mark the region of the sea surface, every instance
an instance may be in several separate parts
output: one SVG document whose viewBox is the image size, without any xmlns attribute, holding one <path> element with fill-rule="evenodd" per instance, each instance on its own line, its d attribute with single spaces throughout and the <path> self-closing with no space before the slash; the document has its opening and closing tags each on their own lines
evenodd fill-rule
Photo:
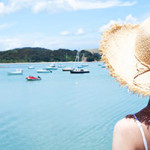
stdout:
<svg viewBox="0 0 150 150">
<path fill-rule="evenodd" d="M 97 65 L 100 63 L 89 63 L 89 67 L 86 68 L 91 72 L 88 74 L 70 74 L 70 72 L 63 72 L 61 67 L 52 73 L 39 74 L 35 71 L 50 65 L 50 63 L 35 63 L 35 64 L 0 64 L 4 68 L 0 68 L 0 150 L 111 150 L 112 146 L 112 142 L 113 128 L 116 122 L 128 114 L 131 114 L 136 112 L 143 108 L 148 102 L 148 98 L 142 98 L 129 92 L 126 87 L 121 88 L 114 78 L 110 77 L 109 72 L 104 68 Z M 23 75 L 8 75 L 7 71 L 13 71 L 17 68 L 23 69 Z M 39 75 L 42 79 L 41 81 L 26 81 L 26 76 L 30 75 L 37 76 Z M 67 66 L 73 66 L 73 63 L 63 63 Z M 27 69 L 30 65 L 34 66 L 36 69 Z"/>
</svg>

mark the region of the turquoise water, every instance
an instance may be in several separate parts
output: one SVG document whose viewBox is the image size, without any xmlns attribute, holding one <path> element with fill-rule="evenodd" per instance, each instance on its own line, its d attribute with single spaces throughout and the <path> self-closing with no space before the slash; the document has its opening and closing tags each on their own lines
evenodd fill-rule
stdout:
<svg viewBox="0 0 150 150">
<path fill-rule="evenodd" d="M 141 98 L 128 92 L 127 88 L 120 88 L 119 84 L 115 82 L 113 78 L 109 76 L 108 71 L 98 65 L 98 63 L 89 63 L 90 74 L 71 74 L 68 72 L 64 72 L 60 69 L 52 73 L 42 74 L 37 74 L 36 70 L 48 66 L 49 64 L 42 63 L 40 64 L 33 64 L 36 69 L 28 69 L 29 64 L 3 64 L 1 65 L 7 68 L 0 68 L 0 143 L 0 150 L 106 150 L 111 149 L 113 128 L 116 122 L 127 114 L 134 113 L 144 107 L 148 101 L 147 98 Z M 20 68 L 24 70 L 24 74 L 16 76 L 8 76 L 6 72 L 15 70 L 15 68 Z M 40 76 L 43 80 L 31 82 L 26 81 L 25 77 L 29 75 Z M 71 62 L 66 65 L 68 66 L 72 66 Z"/>
</svg>

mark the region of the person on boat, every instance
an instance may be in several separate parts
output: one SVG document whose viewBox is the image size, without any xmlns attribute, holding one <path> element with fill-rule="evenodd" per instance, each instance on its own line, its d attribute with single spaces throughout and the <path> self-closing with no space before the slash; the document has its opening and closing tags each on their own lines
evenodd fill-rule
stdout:
<svg viewBox="0 0 150 150">
<path fill-rule="evenodd" d="M 41 79 L 41 77 L 39 76 L 36 78 Z"/>
<path fill-rule="evenodd" d="M 100 50 L 103 55 L 102 59 L 105 63 L 107 68 L 110 70 L 110 74 L 114 77 L 123 85 L 128 87 L 130 91 L 139 95 L 146 96 L 150 96 L 150 17 L 142 23 L 135 25 L 128 24 L 120 25 L 116 24 L 111 26 L 111 28 L 103 33 L 103 37 L 102 37 Z M 115 150 L 150 150 L 150 99 L 148 105 L 140 111 L 134 114 L 127 115 L 126 117 L 121 120 L 117 122 L 114 128 L 113 140 L 112 149 Z"/>
</svg>

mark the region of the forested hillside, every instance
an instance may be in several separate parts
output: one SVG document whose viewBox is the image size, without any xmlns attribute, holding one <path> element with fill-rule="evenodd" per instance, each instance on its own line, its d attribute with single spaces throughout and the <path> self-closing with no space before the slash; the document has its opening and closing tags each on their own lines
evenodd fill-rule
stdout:
<svg viewBox="0 0 150 150">
<path fill-rule="evenodd" d="M 61 49 L 55 50 L 51 50 L 43 48 L 35 48 L 27 47 L 25 48 L 19 48 L 11 50 L 3 51 L 0 52 L 0 63 L 7 63 L 24 62 L 57 62 L 74 61 L 77 53 L 77 50 Z M 86 60 L 87 61 L 98 61 L 101 59 L 101 55 L 98 53 L 92 53 L 88 51 L 84 50 L 80 51 L 80 61 L 84 53 Z"/>
</svg>

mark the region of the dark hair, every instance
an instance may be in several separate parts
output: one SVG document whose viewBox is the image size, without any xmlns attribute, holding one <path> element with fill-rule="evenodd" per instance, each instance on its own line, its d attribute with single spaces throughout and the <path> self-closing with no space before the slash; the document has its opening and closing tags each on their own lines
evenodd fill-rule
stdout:
<svg viewBox="0 0 150 150">
<path fill-rule="evenodd" d="M 146 107 L 135 114 L 138 119 L 141 123 L 144 123 L 149 129 L 150 125 L 150 106 L 148 106 Z M 131 114 L 128 115 L 124 118 L 131 119 L 131 118 L 135 119 L 133 115 Z"/>
</svg>

